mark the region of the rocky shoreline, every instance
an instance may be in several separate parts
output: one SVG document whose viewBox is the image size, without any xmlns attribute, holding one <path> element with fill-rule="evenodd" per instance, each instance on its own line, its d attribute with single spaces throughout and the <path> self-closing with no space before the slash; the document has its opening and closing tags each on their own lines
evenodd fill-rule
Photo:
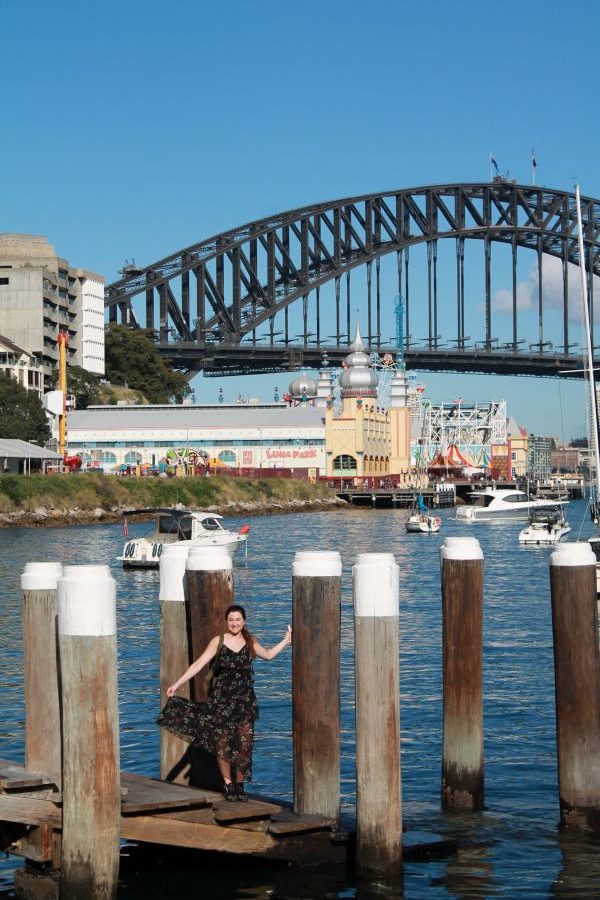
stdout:
<svg viewBox="0 0 600 900">
<path fill-rule="evenodd" d="M 123 512 L 131 507 L 122 506 L 105 509 L 101 507 L 86 509 L 76 507 L 64 509 L 40 506 L 32 510 L 20 510 L 0 514 L 0 528 L 21 527 L 53 527 L 118 522 L 123 520 Z M 347 506 L 347 502 L 336 497 L 305 500 L 294 499 L 288 500 L 240 501 L 229 500 L 226 504 L 205 506 L 203 509 L 226 516 L 246 516 L 289 513 L 309 511 L 326 511 Z M 136 515 L 136 520 L 144 520 Z"/>
</svg>

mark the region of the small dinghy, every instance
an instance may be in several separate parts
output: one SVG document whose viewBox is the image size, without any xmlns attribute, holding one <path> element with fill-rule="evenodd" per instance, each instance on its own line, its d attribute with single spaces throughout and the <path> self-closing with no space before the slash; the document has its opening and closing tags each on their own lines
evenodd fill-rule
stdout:
<svg viewBox="0 0 600 900">
<path fill-rule="evenodd" d="M 405 523 L 406 531 L 410 533 L 426 533 L 430 534 L 438 532 L 441 526 L 441 518 L 437 516 L 433 516 L 422 513 L 414 513 L 408 517 Z"/>
</svg>

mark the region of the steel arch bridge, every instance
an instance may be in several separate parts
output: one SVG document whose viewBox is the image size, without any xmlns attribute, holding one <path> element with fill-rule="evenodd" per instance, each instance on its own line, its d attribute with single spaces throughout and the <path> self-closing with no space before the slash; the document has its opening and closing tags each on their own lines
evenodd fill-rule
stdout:
<svg viewBox="0 0 600 900">
<path fill-rule="evenodd" d="M 557 190 L 517 184 L 498 177 L 492 182 L 428 186 L 364 195 L 295 209 L 218 234 L 145 267 L 126 264 L 120 280 L 107 286 L 104 300 L 111 320 L 153 329 L 158 349 L 178 368 L 210 375 L 283 370 L 318 366 L 325 350 L 331 362 L 339 361 L 347 350 L 352 319 L 351 275 L 363 266 L 367 281 L 361 291 L 361 327 L 372 351 L 395 353 L 396 343 L 383 338 L 382 314 L 392 308 L 387 291 L 382 305 L 380 265 L 387 256 L 393 267 L 393 294 L 404 297 L 403 352 L 408 367 L 425 370 L 550 375 L 582 369 L 572 321 L 576 298 L 569 291 L 569 264 L 585 265 L 593 334 L 594 274 L 600 274 L 600 201 L 582 197 L 585 260 L 579 258 L 575 194 Z M 504 244 L 510 260 L 507 266 L 510 330 L 503 341 L 493 335 L 492 244 Z M 480 340 L 471 339 L 474 314 L 465 304 L 465 245 L 476 240 L 483 249 L 483 285 L 474 328 Z M 534 253 L 537 267 L 536 298 L 526 323 L 519 307 L 518 254 L 524 248 Z M 546 254 L 560 261 L 562 292 L 559 311 L 545 300 L 542 260 Z M 409 260 L 417 244 L 425 246 L 426 284 L 415 301 L 411 287 Z M 452 278 L 443 280 L 444 300 L 440 301 L 437 248 L 443 241 L 454 243 Z M 560 317 L 560 340 L 548 341 L 547 322 L 549 316 Z M 419 318 L 427 335 L 417 342 L 411 335 L 411 327 Z M 145 299 L 145 318 L 136 313 L 132 301 L 139 296 Z M 290 335 L 293 311 L 301 334 Z"/>
</svg>

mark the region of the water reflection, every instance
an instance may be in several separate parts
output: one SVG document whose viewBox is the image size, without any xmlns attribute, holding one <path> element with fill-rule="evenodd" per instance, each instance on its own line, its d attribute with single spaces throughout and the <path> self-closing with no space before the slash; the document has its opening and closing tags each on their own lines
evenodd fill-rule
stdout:
<svg viewBox="0 0 600 900">
<path fill-rule="evenodd" d="M 251 628 L 267 644 L 278 639 L 291 619 L 291 562 L 297 549 L 341 550 L 343 561 L 341 692 L 342 697 L 341 764 L 342 811 L 347 817 L 354 810 L 354 686 L 351 567 L 357 552 L 383 550 L 395 552 L 401 575 L 401 710 L 404 807 L 406 825 L 461 838 L 468 845 L 454 859 L 409 863 L 404 870 L 405 897 L 547 896 L 552 894 L 597 897 L 600 874 L 596 861 L 600 848 L 583 838 L 558 836 L 552 642 L 547 553 L 517 548 L 518 524 L 479 523 L 469 527 L 456 523 L 446 511 L 440 536 L 405 535 L 400 511 L 367 509 L 252 518 L 248 567 L 235 567 L 235 596 L 247 606 Z M 116 560 L 124 539 L 120 526 L 93 525 L 67 528 L 0 530 L 0 599 L 4 623 L 0 633 L 0 677 L 3 689 L 0 756 L 21 762 L 23 753 L 22 646 L 19 577 L 26 561 L 58 558 L 67 563 L 108 562 L 117 581 L 122 768 L 156 777 L 159 769 L 159 735 L 154 723 L 158 710 L 158 580 L 156 572 L 123 571 Z M 486 811 L 467 820 L 441 814 L 439 807 L 441 744 L 441 612 L 438 553 L 443 536 L 466 532 L 479 538 L 485 554 L 484 683 Z M 293 897 L 305 879 L 299 872 L 228 859 L 207 867 L 206 859 L 190 854 L 157 864 L 149 874 L 137 855 L 123 867 L 122 896 L 152 898 L 167 897 Z M 290 676 L 290 655 L 282 654 L 268 664 L 256 663 L 256 686 L 259 702 L 253 788 L 259 793 L 292 799 Z M 355 887 L 336 874 L 323 882 L 315 881 L 306 897 L 359 897 Z M 8 896 L 17 860 L 0 861 L 0 895 Z M 573 503 L 568 511 L 576 534 L 585 504 Z M 143 530 L 143 523 L 130 524 L 130 537 Z M 231 527 L 239 527 L 244 520 L 231 519 Z"/>
<path fill-rule="evenodd" d="M 493 875 L 493 859 L 491 847 L 486 846 L 460 847 L 454 859 L 448 862 L 445 874 L 441 881 L 449 896 L 460 898 L 485 898 L 497 895 L 501 892 L 500 886 Z"/>
<path fill-rule="evenodd" d="M 562 831 L 559 837 L 559 844 L 563 858 L 563 865 L 556 879 L 552 885 L 551 892 L 551 897 L 587 898 L 585 900 L 600 900 L 600 838 L 592 836 L 582 836 Z"/>
</svg>

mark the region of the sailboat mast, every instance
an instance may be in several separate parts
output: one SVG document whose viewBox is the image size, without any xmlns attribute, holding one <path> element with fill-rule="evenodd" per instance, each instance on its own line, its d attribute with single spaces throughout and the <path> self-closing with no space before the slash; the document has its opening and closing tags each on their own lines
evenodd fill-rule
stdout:
<svg viewBox="0 0 600 900">
<path fill-rule="evenodd" d="M 579 184 L 576 184 L 576 201 L 578 232 L 578 239 L 579 255 L 584 327 L 586 343 L 586 352 L 585 357 L 587 366 L 591 425 L 590 446 L 594 456 L 596 494 L 600 489 L 600 455 L 598 443 L 598 417 L 595 387 L 593 351 L 591 340 L 590 318 L 588 300 L 587 281 L 585 267 L 585 258 Z"/>
</svg>

